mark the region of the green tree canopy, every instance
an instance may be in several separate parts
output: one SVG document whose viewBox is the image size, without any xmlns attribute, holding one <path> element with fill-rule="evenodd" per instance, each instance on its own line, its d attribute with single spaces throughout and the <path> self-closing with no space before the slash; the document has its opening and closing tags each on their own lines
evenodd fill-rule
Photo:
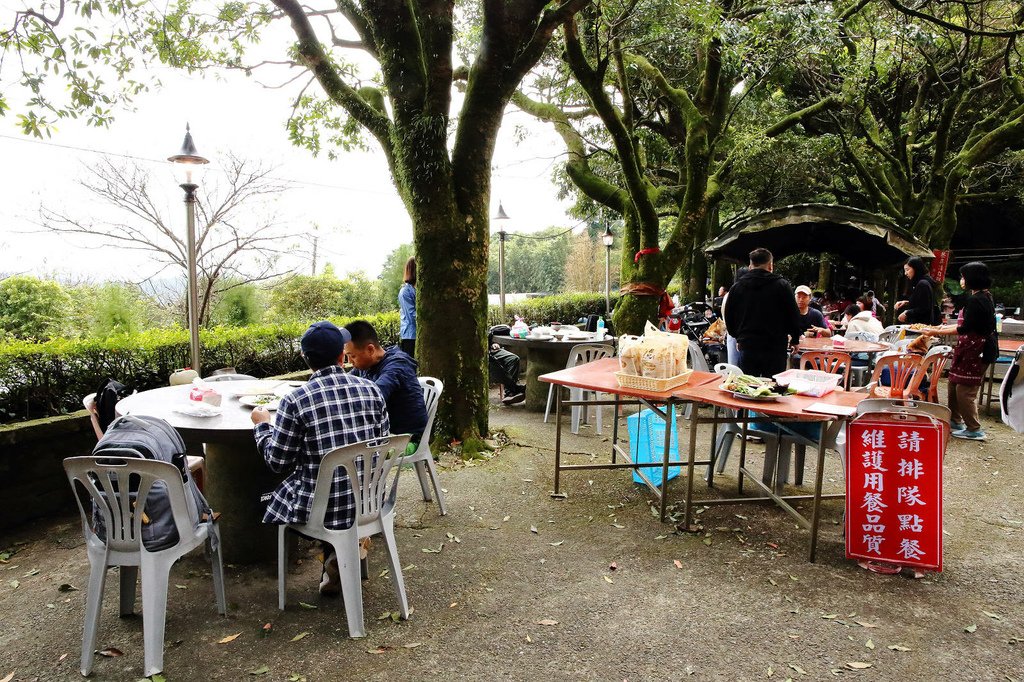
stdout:
<svg viewBox="0 0 1024 682">
<path fill-rule="evenodd" d="M 67 322 L 69 310 L 71 306 L 71 298 L 65 289 L 58 283 L 24 275 L 18 275 L 4 279 L 0 284 L 0 331 L 21 339 L 47 340 L 69 331 Z"/>
</svg>

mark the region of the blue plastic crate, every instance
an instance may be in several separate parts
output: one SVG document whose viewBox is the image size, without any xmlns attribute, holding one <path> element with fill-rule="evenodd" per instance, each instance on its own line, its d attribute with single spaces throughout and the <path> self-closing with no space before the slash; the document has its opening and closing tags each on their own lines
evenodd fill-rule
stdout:
<svg viewBox="0 0 1024 682">
<path fill-rule="evenodd" d="M 637 463 L 653 462 L 662 464 L 663 458 L 666 421 L 649 409 L 645 409 L 627 417 L 627 424 L 632 460 Z M 669 450 L 669 461 L 677 463 L 681 462 L 678 445 L 678 434 L 676 426 L 676 417 L 673 406 L 670 413 L 671 435 Z M 644 467 L 644 473 L 654 485 L 660 486 L 662 482 L 662 468 Z M 681 473 L 681 466 L 670 466 L 668 472 L 669 481 Z M 638 483 L 644 483 L 637 472 L 633 472 L 633 480 Z"/>
</svg>

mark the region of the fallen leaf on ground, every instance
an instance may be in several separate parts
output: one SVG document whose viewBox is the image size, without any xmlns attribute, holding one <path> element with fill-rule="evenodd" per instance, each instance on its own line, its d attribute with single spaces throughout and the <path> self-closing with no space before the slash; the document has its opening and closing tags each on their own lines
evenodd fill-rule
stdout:
<svg viewBox="0 0 1024 682">
<path fill-rule="evenodd" d="M 68 653 L 64 653 L 59 657 L 58 662 L 62 662 L 67 658 L 69 654 Z"/>
<path fill-rule="evenodd" d="M 410 643 L 403 645 L 403 648 L 411 649 L 416 648 L 422 645 L 422 643 L 420 642 L 413 642 L 415 643 Z"/>
<path fill-rule="evenodd" d="M 250 675 L 257 676 L 263 675 L 270 672 L 270 667 L 263 665 L 249 672 Z"/>
<path fill-rule="evenodd" d="M 859 670 L 867 669 L 872 667 L 871 663 L 857 661 L 853 661 L 846 664 L 850 669 Z"/>
<path fill-rule="evenodd" d="M 444 545 L 442 542 L 436 549 L 432 548 L 423 548 L 420 550 L 424 553 L 440 553 L 443 549 Z"/>
<path fill-rule="evenodd" d="M 683 567 L 682 563 L 677 559 L 673 561 L 674 566 L 678 569 L 682 569 Z"/>
<path fill-rule="evenodd" d="M 178 589 L 187 589 L 187 585 L 183 584 L 175 584 L 175 587 Z"/>
<path fill-rule="evenodd" d="M 452 602 L 449 607 L 450 608 L 455 608 L 458 604 L 457 600 L 456 602 Z"/>
<path fill-rule="evenodd" d="M 288 680 L 290 682 L 307 682 L 307 677 L 303 675 L 295 674 L 297 673 L 293 673 L 289 675 Z"/>
<path fill-rule="evenodd" d="M 973 633 L 977 630 L 977 626 L 976 624 L 972 624 L 965 627 L 964 631 L 968 633 Z"/>
<path fill-rule="evenodd" d="M 768 580 L 771 585 L 776 586 L 778 585 L 777 581 L 771 578 L 768 579 Z"/>
<path fill-rule="evenodd" d="M 299 641 L 310 635 L 312 633 L 305 631 L 294 636 L 290 641 L 293 642 Z"/>
<path fill-rule="evenodd" d="M 390 650 L 392 648 L 389 646 L 382 646 L 384 645 L 376 647 L 375 649 L 370 649 L 366 650 L 366 653 L 376 655 L 382 654 Z"/>
<path fill-rule="evenodd" d="M 539 533 L 538 528 L 537 530 L 536 526 L 531 525 L 529 531 L 530 529 L 530 532 L 535 534 Z"/>
<path fill-rule="evenodd" d="M 240 632 L 235 634 L 226 636 L 216 643 L 221 644 L 229 643 L 233 641 L 239 637 L 242 633 Z"/>
<path fill-rule="evenodd" d="M 510 515 L 507 515 L 502 518 L 503 522 L 506 522 L 510 520 Z"/>
<path fill-rule="evenodd" d="M 22 577 L 31 577 L 36 575 L 40 573 L 40 569 L 36 568 L 33 568 L 24 574 Z"/>
<path fill-rule="evenodd" d="M 110 658 L 123 656 L 123 652 L 118 649 L 114 647 L 109 647 L 95 652 L 99 655 L 103 657 L 108 657 Z"/>
<path fill-rule="evenodd" d="M 378 621 L 382 621 L 387 620 L 391 618 L 392 614 L 390 611 L 386 611 L 379 615 L 377 619 Z"/>
<path fill-rule="evenodd" d="M 0 679 L 0 682 L 10 682 L 12 681 L 14 676 L 14 672 L 12 672 L 5 676 L 4 678 Z"/>
<path fill-rule="evenodd" d="M 611 524 L 614 528 L 619 529 L 624 529 L 625 527 L 626 526 L 617 523 L 613 523 Z"/>
<path fill-rule="evenodd" d="M 826 615 L 823 615 L 822 618 L 830 620 L 838 617 L 838 614 L 830 614 Z"/>
<path fill-rule="evenodd" d="M 910 651 L 912 650 L 908 647 L 896 644 L 897 645 L 889 645 L 887 648 L 890 650 L 904 652 Z"/>
<path fill-rule="evenodd" d="M 9 585 L 14 589 L 18 589 L 21 583 L 17 580 L 11 580 L 10 582 L 9 580 Z"/>
<path fill-rule="evenodd" d="M 870 639 L 868 639 L 865 645 L 867 649 L 873 650 L 875 649 L 875 645 L 873 641 Z"/>
<path fill-rule="evenodd" d="M 604 580 L 608 583 L 613 583 L 613 580 L 608 576 L 603 576 Z"/>
<path fill-rule="evenodd" d="M 1002 620 L 1002 617 L 998 614 L 986 611 L 983 610 L 982 613 L 988 617 L 993 619 L 996 620 Z"/>
<path fill-rule="evenodd" d="M 855 623 L 865 628 L 876 628 L 879 626 L 876 624 L 861 620 L 854 620 L 854 624 Z"/>
<path fill-rule="evenodd" d="M 553 626 L 558 624 L 558 621 L 551 619 L 543 619 L 536 622 L 538 625 L 547 626 Z"/>
<path fill-rule="evenodd" d="M 550 545 L 556 547 L 560 546 L 565 542 L 563 541 L 556 541 L 558 542 L 553 542 L 547 543 Z"/>
<path fill-rule="evenodd" d="M 58 586 L 58 592 L 65 593 L 67 592 L 78 591 L 78 588 L 68 583 L 65 583 Z"/>
<path fill-rule="evenodd" d="M 787 665 L 791 669 L 800 674 L 805 675 L 807 674 L 806 671 L 796 664 L 791 663 Z"/>
<path fill-rule="evenodd" d="M 300 601 L 299 604 L 300 607 L 308 609 L 316 609 L 319 607 L 318 606 L 304 602 Z"/>
<path fill-rule="evenodd" d="M 532 640 L 528 633 L 526 636 L 526 640 L 528 643 L 532 643 Z"/>
</svg>

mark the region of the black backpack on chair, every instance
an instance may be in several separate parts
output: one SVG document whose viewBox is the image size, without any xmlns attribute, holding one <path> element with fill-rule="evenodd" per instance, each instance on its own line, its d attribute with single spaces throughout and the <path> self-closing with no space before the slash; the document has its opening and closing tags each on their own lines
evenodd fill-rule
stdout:
<svg viewBox="0 0 1024 682">
<path fill-rule="evenodd" d="M 205 498 L 199 490 L 187 464 L 184 442 L 178 432 L 166 421 L 155 417 L 127 415 L 113 420 L 93 450 L 93 456 L 128 457 L 138 457 L 169 462 L 177 468 L 184 484 L 189 516 L 194 527 L 204 520 L 212 520 L 213 515 Z M 147 496 L 144 512 L 147 519 L 142 527 L 142 541 L 148 551 L 155 551 L 173 546 L 180 540 L 171 511 L 170 502 L 164 482 L 156 482 Z M 105 539 L 102 516 L 94 507 L 93 518 L 96 533 L 101 539 Z M 137 495 L 137 489 L 129 490 L 129 496 Z"/>
<path fill-rule="evenodd" d="M 101 383 L 95 394 L 94 405 L 100 430 L 105 432 L 116 416 L 115 409 L 117 402 L 134 392 L 123 384 L 109 377 Z"/>
</svg>

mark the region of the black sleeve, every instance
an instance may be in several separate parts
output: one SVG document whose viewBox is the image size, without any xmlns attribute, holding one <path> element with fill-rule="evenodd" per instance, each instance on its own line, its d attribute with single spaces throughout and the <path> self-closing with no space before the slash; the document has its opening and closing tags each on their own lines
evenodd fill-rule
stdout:
<svg viewBox="0 0 1024 682">
<path fill-rule="evenodd" d="M 906 307 L 907 316 L 906 323 L 924 323 L 928 324 L 932 323 L 932 310 L 933 302 L 931 286 L 927 278 L 922 278 L 915 286 L 910 298 Z"/>
<path fill-rule="evenodd" d="M 779 287 L 782 298 L 780 301 L 780 311 L 786 324 L 790 338 L 790 343 L 797 343 L 804 331 L 798 307 L 795 300 L 795 296 L 791 286 L 784 278 L 780 283 Z"/>
<path fill-rule="evenodd" d="M 963 312 L 963 323 L 957 328 L 958 334 L 975 333 L 987 337 L 995 328 L 994 313 L 990 312 L 984 301 L 977 296 L 971 296 L 966 303 Z"/>
</svg>

